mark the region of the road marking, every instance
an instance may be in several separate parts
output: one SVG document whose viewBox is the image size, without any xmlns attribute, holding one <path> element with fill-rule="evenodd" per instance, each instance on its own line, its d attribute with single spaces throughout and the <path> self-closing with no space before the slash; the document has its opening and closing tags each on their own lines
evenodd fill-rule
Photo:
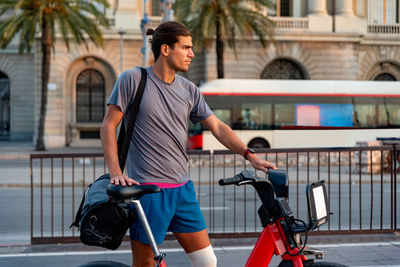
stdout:
<svg viewBox="0 0 400 267">
<path fill-rule="evenodd" d="M 76 255 L 74 256 L 83 255 L 103 255 L 108 254 L 112 255 L 119 254 L 131 254 L 131 250 L 117 250 L 115 251 L 87 251 L 55 252 L 34 252 L 11 254 L 1 254 L 0 258 L 32 257 L 57 256 L 65 256 Z M 389 242 L 352 243 L 336 244 L 316 244 L 315 247 L 321 248 L 336 247 L 375 246 L 400 246 L 400 242 L 393 242 L 387 241 Z M 252 250 L 254 246 L 217 246 L 213 247 L 214 251 L 229 251 L 248 250 Z M 159 249 L 165 253 L 169 253 L 184 252 L 183 248 L 168 248 L 164 249 Z M 396 266 L 400 267 L 400 265 L 385 265 L 392 267 Z M 371 265 L 367 267 L 372 267 Z"/>
<path fill-rule="evenodd" d="M 315 244 L 315 247 L 319 247 L 323 248 L 323 247 L 327 248 L 332 247 L 350 247 L 369 246 L 392 246 L 392 245 L 396 246 L 400 246 L 400 242 L 393 241 L 389 241 L 385 242 L 374 242 L 356 243 L 351 243 L 333 244 Z"/>
</svg>

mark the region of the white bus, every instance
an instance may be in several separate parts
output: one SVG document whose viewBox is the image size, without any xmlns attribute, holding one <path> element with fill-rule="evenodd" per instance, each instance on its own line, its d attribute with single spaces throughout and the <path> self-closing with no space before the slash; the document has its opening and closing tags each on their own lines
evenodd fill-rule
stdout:
<svg viewBox="0 0 400 267">
<path fill-rule="evenodd" d="M 241 140 L 250 147 L 259 148 L 332 147 L 355 146 L 357 142 L 375 141 L 379 138 L 400 138 L 400 82 L 358 81 L 302 80 L 269 80 L 219 79 L 201 85 L 200 89 L 210 107 L 219 118 L 232 127 Z M 189 149 L 202 149 L 206 150 L 225 149 L 212 135 L 210 131 L 202 131 L 201 125 L 190 125 L 189 140 Z"/>
</svg>

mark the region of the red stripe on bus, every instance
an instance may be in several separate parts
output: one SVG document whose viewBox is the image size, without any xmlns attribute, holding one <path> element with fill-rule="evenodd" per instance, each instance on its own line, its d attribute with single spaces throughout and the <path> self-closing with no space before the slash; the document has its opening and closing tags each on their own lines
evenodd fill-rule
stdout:
<svg viewBox="0 0 400 267">
<path fill-rule="evenodd" d="M 317 96 L 338 97 L 400 97 L 400 94 L 396 95 L 397 94 L 384 95 L 378 94 L 374 95 L 364 94 L 351 94 L 353 95 L 345 94 L 318 94 L 296 93 L 290 94 L 276 93 L 222 93 L 206 92 L 202 92 L 203 95 L 220 96 Z"/>
</svg>

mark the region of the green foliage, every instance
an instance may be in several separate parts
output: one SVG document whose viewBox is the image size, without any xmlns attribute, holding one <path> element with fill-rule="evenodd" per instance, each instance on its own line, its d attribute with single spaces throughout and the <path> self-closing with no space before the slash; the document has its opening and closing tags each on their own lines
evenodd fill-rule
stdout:
<svg viewBox="0 0 400 267">
<path fill-rule="evenodd" d="M 3 49 L 7 47 L 14 37 L 19 35 L 20 40 L 19 47 L 19 53 L 26 51 L 30 52 L 34 43 L 35 38 L 42 33 L 43 25 L 47 25 L 46 26 L 51 38 L 51 44 L 54 51 L 54 42 L 56 38 L 56 34 L 60 34 L 68 49 L 71 39 L 77 43 L 83 43 L 87 46 L 89 40 L 97 45 L 103 45 L 103 39 L 100 26 L 108 27 L 108 22 L 104 13 L 96 8 L 96 4 L 108 6 L 107 0 L 95 0 L 91 1 L 83 0 L 0 0 L 0 16 L 4 15 L 5 19 L 0 22 L 0 47 Z"/>
<path fill-rule="evenodd" d="M 274 8 L 273 3 L 269 0 L 176 0 L 175 9 L 175 14 L 178 20 L 185 24 L 192 33 L 195 45 L 200 48 L 208 47 L 217 34 L 217 24 L 220 24 L 220 29 L 219 38 L 226 44 L 235 49 L 235 41 L 238 34 L 243 38 L 250 38 L 255 34 L 263 46 L 267 45 L 267 37 L 272 40 L 273 28 L 274 23 L 259 10 L 263 8 Z"/>
</svg>

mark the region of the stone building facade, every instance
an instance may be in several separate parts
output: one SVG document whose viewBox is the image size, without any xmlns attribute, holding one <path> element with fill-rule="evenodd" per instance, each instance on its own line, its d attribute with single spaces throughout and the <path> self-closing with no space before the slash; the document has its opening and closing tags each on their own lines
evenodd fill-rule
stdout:
<svg viewBox="0 0 400 267">
<path fill-rule="evenodd" d="M 256 39 L 237 40 L 237 56 L 228 47 L 225 52 L 225 78 L 275 79 L 313 79 L 350 80 L 400 80 L 400 45 L 399 0 L 274 0 L 277 10 L 264 10 L 275 23 L 274 41 L 264 48 Z M 87 50 L 84 46 L 72 45 L 69 52 L 61 40 L 57 40 L 55 54 L 52 58 L 51 66 L 47 114 L 45 128 L 45 140 L 48 147 L 71 145 L 99 145 L 98 136 L 106 101 L 121 71 L 140 65 L 144 65 L 142 52 L 143 40 L 140 24 L 144 13 L 143 1 L 128 0 L 110 1 L 110 7 L 105 11 L 112 24 L 111 28 L 104 31 L 105 43 L 103 49 L 90 44 Z M 34 140 L 39 115 L 40 91 L 40 51 L 36 50 L 30 54 L 18 55 L 16 41 L 6 50 L 0 50 L 0 139 L 15 140 L 19 139 Z M 217 78 L 215 48 L 211 47 L 201 52 L 198 52 L 189 72 L 185 75 L 198 84 Z M 147 8 L 152 26 L 156 26 L 161 21 L 159 1 L 152 0 Z M 151 64 L 151 55 L 147 64 Z"/>
</svg>

